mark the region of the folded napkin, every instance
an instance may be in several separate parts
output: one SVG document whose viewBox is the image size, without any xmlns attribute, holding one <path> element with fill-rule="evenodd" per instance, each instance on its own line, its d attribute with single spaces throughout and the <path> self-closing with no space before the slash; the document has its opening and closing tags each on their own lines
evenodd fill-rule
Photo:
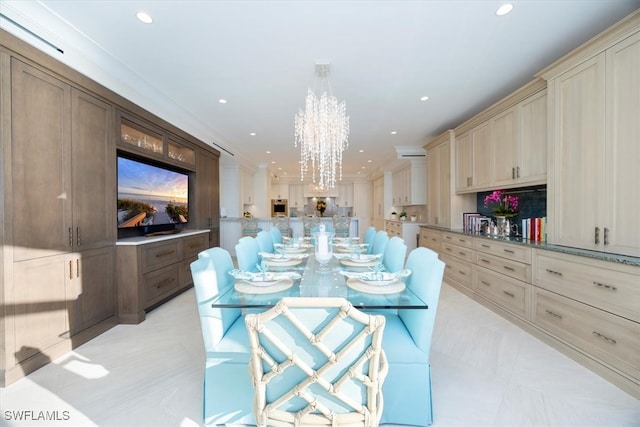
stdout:
<svg viewBox="0 0 640 427">
<path fill-rule="evenodd" d="M 378 272 L 374 271 L 364 272 L 340 271 L 341 274 L 349 278 L 356 279 L 367 282 L 388 282 L 406 277 L 407 277 L 411 274 L 411 270 L 407 269 L 404 269 L 397 272 L 390 272 L 380 271 Z"/>
<path fill-rule="evenodd" d="M 290 253 L 284 254 L 278 253 L 260 252 L 258 255 L 262 257 L 262 259 L 273 260 L 277 260 L 304 259 L 310 256 L 308 253 Z"/>
<path fill-rule="evenodd" d="M 231 276 L 238 280 L 243 280 L 251 282 L 271 282 L 288 279 L 297 280 L 301 278 L 300 274 L 296 272 L 253 272 L 243 271 L 238 269 L 234 269 L 228 272 Z"/>
<path fill-rule="evenodd" d="M 364 262 L 377 260 L 381 258 L 383 254 L 375 254 L 343 253 L 334 253 L 335 258 L 340 260 L 345 259 L 360 261 Z"/>
<path fill-rule="evenodd" d="M 287 244 L 279 243 L 274 243 L 274 248 L 289 249 L 296 248 L 294 249 L 303 248 L 311 248 L 314 246 L 313 245 L 309 243 L 304 243 L 295 242 Z"/>
</svg>

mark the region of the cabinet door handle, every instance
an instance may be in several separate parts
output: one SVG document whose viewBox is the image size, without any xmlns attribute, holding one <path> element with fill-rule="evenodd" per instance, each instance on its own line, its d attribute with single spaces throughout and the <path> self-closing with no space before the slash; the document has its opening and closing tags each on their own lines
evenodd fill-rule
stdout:
<svg viewBox="0 0 640 427">
<path fill-rule="evenodd" d="M 563 316 L 552 311 L 547 309 L 548 310 L 545 310 L 547 314 L 548 314 L 559 319 L 562 319 L 563 317 Z"/>
<path fill-rule="evenodd" d="M 515 252 L 515 251 L 508 249 L 503 249 L 503 251 L 510 254 L 514 254 Z"/>
<path fill-rule="evenodd" d="M 520 168 L 518 165 L 516 168 L 516 178 L 518 178 L 519 180 L 520 176 Z"/>
<path fill-rule="evenodd" d="M 492 263 L 488 260 L 486 259 L 481 259 L 482 262 L 489 264 Z"/>
<path fill-rule="evenodd" d="M 591 282 L 598 287 L 603 289 L 607 289 L 613 291 L 617 291 L 617 287 L 612 285 L 610 285 L 595 281 Z"/>
<path fill-rule="evenodd" d="M 604 230 L 604 245 L 608 245 L 609 243 L 609 229 L 605 227 Z"/>
<path fill-rule="evenodd" d="M 515 294 L 512 293 L 507 291 L 503 291 L 503 293 L 512 298 L 515 298 Z"/>
<path fill-rule="evenodd" d="M 512 179 L 515 179 L 515 167 L 512 167 Z"/>
<path fill-rule="evenodd" d="M 486 248 L 490 248 L 490 245 L 482 244 L 481 243 L 481 247 Z"/>
<path fill-rule="evenodd" d="M 69 278 L 70 280 L 73 279 L 73 267 L 72 260 L 70 260 L 68 261 L 69 267 Z"/>
<path fill-rule="evenodd" d="M 509 271 L 514 272 L 515 270 L 515 269 L 509 266 L 503 266 L 503 268 Z"/>
<path fill-rule="evenodd" d="M 483 280 L 481 280 L 480 283 L 484 284 L 486 286 L 491 286 L 491 284 Z"/>
<path fill-rule="evenodd" d="M 78 226 L 76 229 L 76 242 L 77 246 L 80 246 L 81 244 L 80 233 L 80 229 Z"/>
<path fill-rule="evenodd" d="M 563 276 L 563 273 L 548 269 L 546 269 L 547 272 L 551 274 L 559 276 Z"/>
<path fill-rule="evenodd" d="M 599 235 L 600 233 L 600 229 L 599 227 L 595 227 L 594 236 L 594 241 L 596 245 L 600 243 L 600 239 Z"/>
<path fill-rule="evenodd" d="M 173 250 L 168 250 L 168 251 L 157 253 L 156 256 L 158 258 L 166 256 L 171 255 L 176 252 Z"/>
<path fill-rule="evenodd" d="M 616 344 L 617 342 L 615 339 L 607 337 L 607 336 L 602 334 L 595 331 L 592 331 L 592 335 L 593 334 L 599 338 L 603 339 L 603 340 L 612 344 Z"/>
<path fill-rule="evenodd" d="M 466 256 L 466 253 L 462 251 L 457 252 L 460 254 L 458 255 L 465 256 Z"/>
<path fill-rule="evenodd" d="M 464 275 L 462 276 L 466 276 L 466 273 L 464 271 L 460 271 L 459 269 L 459 274 Z"/>
<path fill-rule="evenodd" d="M 73 232 L 72 227 L 69 227 L 68 230 L 68 239 L 69 247 L 72 247 L 73 245 Z"/>
<path fill-rule="evenodd" d="M 76 277 L 80 278 L 80 260 L 78 259 L 76 259 Z"/>
</svg>

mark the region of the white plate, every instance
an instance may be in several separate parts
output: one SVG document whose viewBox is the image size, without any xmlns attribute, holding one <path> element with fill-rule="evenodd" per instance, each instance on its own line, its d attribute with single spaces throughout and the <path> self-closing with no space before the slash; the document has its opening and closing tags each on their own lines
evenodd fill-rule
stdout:
<svg viewBox="0 0 640 427">
<path fill-rule="evenodd" d="M 302 259 L 289 259 L 285 261 L 283 261 L 280 259 L 268 259 L 264 260 L 265 265 L 266 264 L 275 267 L 285 267 L 294 266 L 299 264 L 302 263 Z"/>
<path fill-rule="evenodd" d="M 307 251 L 307 248 L 301 247 L 293 247 L 289 248 L 285 247 L 280 248 L 280 250 L 281 250 L 288 253 L 302 253 Z"/>
<path fill-rule="evenodd" d="M 268 261 L 274 263 L 285 263 L 291 261 L 291 258 L 279 257 L 270 257 L 266 258 L 265 256 L 265 261 Z"/>
<path fill-rule="evenodd" d="M 344 266 L 359 267 L 368 267 L 377 265 L 380 262 L 377 260 L 369 260 L 366 262 L 359 262 L 361 261 L 354 262 L 354 260 L 347 258 L 340 260 L 341 264 L 346 265 Z"/>
<path fill-rule="evenodd" d="M 293 280 L 289 279 L 284 279 L 271 282 L 250 282 L 243 280 L 237 280 L 234 286 L 235 290 L 241 293 L 252 294 L 260 294 L 280 292 L 289 288 L 294 284 Z M 264 285 L 268 283 L 270 285 Z"/>
<path fill-rule="evenodd" d="M 376 282 L 372 281 L 362 281 L 358 279 L 349 278 L 346 283 L 348 287 L 360 292 L 374 294 L 391 294 L 401 292 L 406 288 L 405 284 L 399 280 L 383 281 Z"/>
</svg>

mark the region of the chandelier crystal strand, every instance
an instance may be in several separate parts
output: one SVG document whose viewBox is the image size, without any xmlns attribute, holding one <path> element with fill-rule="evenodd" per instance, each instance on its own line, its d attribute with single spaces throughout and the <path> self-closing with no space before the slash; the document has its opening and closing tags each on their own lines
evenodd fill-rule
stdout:
<svg viewBox="0 0 640 427">
<path fill-rule="evenodd" d="M 299 110 L 295 117 L 295 146 L 301 145 L 301 181 L 309 172 L 309 165 L 311 169 L 311 179 L 316 188 L 322 191 L 334 188 L 337 179 L 342 180 L 342 155 L 344 150 L 348 148 L 349 119 L 346 115 L 346 107 L 344 102 L 339 103 L 336 97 L 331 95 L 328 91 L 322 91 L 319 99 L 312 90 L 310 88 L 305 99 L 305 111 Z"/>
</svg>

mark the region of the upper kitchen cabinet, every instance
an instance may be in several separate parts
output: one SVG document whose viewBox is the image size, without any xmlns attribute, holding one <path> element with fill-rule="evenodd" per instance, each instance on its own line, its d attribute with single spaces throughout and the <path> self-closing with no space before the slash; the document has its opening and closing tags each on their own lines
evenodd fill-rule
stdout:
<svg viewBox="0 0 640 427">
<path fill-rule="evenodd" d="M 254 183 L 254 177 L 252 173 L 247 170 L 241 169 L 239 176 L 240 178 L 240 187 L 242 190 L 242 204 L 247 205 L 253 205 L 255 202 L 255 197 L 254 190 L 255 192 Z"/>
<path fill-rule="evenodd" d="M 289 199 L 289 184 L 287 183 L 276 182 L 271 184 L 271 199 Z"/>
<path fill-rule="evenodd" d="M 427 223 L 441 227 L 462 228 L 462 213 L 474 211 L 476 202 L 474 194 L 455 195 L 454 186 L 451 174 L 451 164 L 454 157 L 453 151 L 455 142 L 454 131 L 448 131 L 427 144 L 427 170 L 428 174 L 427 181 Z"/>
<path fill-rule="evenodd" d="M 338 186 L 339 194 L 335 202 L 341 207 L 354 207 L 354 184 L 350 182 L 348 183 L 341 182 L 336 186 Z"/>
<path fill-rule="evenodd" d="M 304 189 L 304 184 L 290 184 L 289 187 L 289 203 L 288 201 L 289 208 L 304 209 L 305 204 Z"/>
<path fill-rule="evenodd" d="M 640 228 L 637 215 L 640 210 L 640 169 L 637 162 L 640 157 L 640 36 L 640 12 L 636 12 L 540 73 L 543 78 L 548 79 L 548 104 L 550 120 L 548 206 L 549 227 L 548 238 L 550 243 L 635 256 L 640 256 Z"/>
<path fill-rule="evenodd" d="M 153 124 L 139 118 L 120 111 L 118 111 L 118 117 L 120 136 L 118 139 L 118 149 L 137 154 L 147 158 L 155 159 L 187 169 L 191 170 L 195 170 L 196 162 L 196 149 L 192 145 L 178 137 L 170 134 Z"/>
<path fill-rule="evenodd" d="M 392 206 L 398 206 L 422 205 L 426 204 L 426 186 L 427 174 L 426 159 L 423 158 L 419 159 L 412 159 L 408 165 L 392 173 Z"/>
<path fill-rule="evenodd" d="M 455 129 L 456 141 L 455 159 L 456 171 L 455 188 L 457 193 L 469 193 L 498 188 L 505 188 L 546 183 L 546 135 L 547 131 L 545 82 L 538 78 Z"/>
</svg>

